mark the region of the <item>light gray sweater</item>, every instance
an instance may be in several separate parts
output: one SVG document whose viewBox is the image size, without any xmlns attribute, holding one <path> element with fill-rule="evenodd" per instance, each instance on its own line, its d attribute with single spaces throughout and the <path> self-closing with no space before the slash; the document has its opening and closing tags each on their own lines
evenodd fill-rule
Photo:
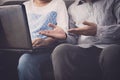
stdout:
<svg viewBox="0 0 120 80">
<path fill-rule="evenodd" d="M 79 36 L 78 45 L 82 47 L 89 47 L 93 45 L 101 48 L 104 48 L 112 44 L 119 44 L 120 42 L 120 0 L 97 0 L 94 2 L 88 3 L 84 3 L 80 5 L 78 5 L 78 0 L 76 0 L 69 8 L 68 13 L 69 11 L 70 19 L 70 26 L 71 28 L 76 26 L 79 27 L 80 27 L 81 24 L 84 20 L 96 23 L 97 25 L 97 32 L 96 36 L 82 36 L 84 35 Z M 71 43 L 75 43 L 75 42 L 77 38 L 78 37 L 74 36 L 68 35 L 67 41 Z"/>
</svg>

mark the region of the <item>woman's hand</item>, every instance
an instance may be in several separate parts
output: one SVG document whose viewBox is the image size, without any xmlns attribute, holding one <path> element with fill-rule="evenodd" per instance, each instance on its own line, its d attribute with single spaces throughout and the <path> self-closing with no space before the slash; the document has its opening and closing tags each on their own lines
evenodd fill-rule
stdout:
<svg viewBox="0 0 120 80">
<path fill-rule="evenodd" d="M 48 30 L 40 31 L 40 34 L 45 35 L 49 37 L 52 37 L 56 39 L 66 39 L 66 34 L 63 29 L 58 26 L 55 25 L 50 23 L 47 25 L 53 28 L 53 30 Z"/>
<path fill-rule="evenodd" d="M 38 38 L 32 41 L 33 48 L 34 47 L 38 47 L 43 46 L 48 46 L 51 42 L 49 41 L 51 40 Z"/>
</svg>

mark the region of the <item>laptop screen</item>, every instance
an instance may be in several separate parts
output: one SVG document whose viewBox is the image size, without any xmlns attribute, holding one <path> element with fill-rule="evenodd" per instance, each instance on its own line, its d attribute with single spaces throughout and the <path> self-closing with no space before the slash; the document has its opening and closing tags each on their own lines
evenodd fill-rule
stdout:
<svg viewBox="0 0 120 80">
<path fill-rule="evenodd" d="M 25 10 L 25 7 L 22 5 L 9 5 L 7 6 L 0 6 L 0 51 L 25 51 L 23 50 L 27 51 L 31 51 L 32 50 L 32 46 L 30 34 L 28 25 L 27 18 Z"/>
</svg>

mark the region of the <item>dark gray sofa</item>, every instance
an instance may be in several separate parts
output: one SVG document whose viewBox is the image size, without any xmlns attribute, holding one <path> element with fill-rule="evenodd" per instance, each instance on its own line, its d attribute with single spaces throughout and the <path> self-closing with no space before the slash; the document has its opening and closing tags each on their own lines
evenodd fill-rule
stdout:
<svg viewBox="0 0 120 80">
<path fill-rule="evenodd" d="M 0 53 L 0 80 L 18 80 L 17 67 L 18 62 L 19 58 L 22 54 L 21 53 L 19 54 L 13 53 L 9 54 L 11 53 L 5 53 L 7 54 Z M 25 1 L 28 1 L 26 0 L 0 0 L 0 6 L 7 5 L 17 4 L 21 4 Z M 49 68 L 45 68 L 47 69 L 45 70 L 43 76 L 44 80 L 54 80 L 53 73 L 52 71 L 49 71 Z M 74 1 L 72 0 L 66 0 L 65 3 L 67 7 Z"/>
</svg>

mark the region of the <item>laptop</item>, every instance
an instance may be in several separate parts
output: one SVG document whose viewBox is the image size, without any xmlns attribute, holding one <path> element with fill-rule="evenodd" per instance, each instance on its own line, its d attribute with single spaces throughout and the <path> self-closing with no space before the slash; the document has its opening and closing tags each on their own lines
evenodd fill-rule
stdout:
<svg viewBox="0 0 120 80">
<path fill-rule="evenodd" d="M 12 51 L 23 52 L 33 52 L 33 51 L 37 49 L 32 47 L 32 43 L 31 39 L 28 25 L 27 18 L 24 5 L 8 5 L 6 6 L 0 6 L 0 52 Z M 40 47 L 43 48 L 45 47 Z"/>
</svg>

